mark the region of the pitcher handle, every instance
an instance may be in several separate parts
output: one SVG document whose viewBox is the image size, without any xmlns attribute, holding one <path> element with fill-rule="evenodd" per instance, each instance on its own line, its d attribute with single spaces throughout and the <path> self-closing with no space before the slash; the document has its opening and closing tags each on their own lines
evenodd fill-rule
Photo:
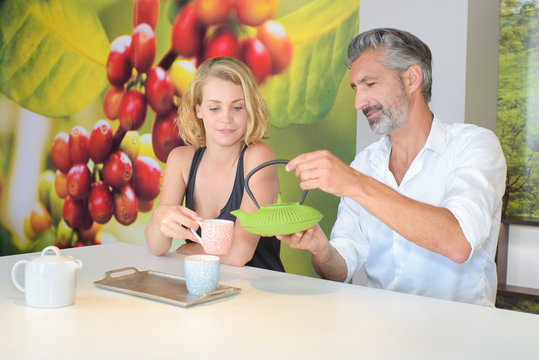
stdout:
<svg viewBox="0 0 539 360">
<path fill-rule="evenodd" d="M 19 268 L 23 265 L 24 265 L 29 261 L 27 260 L 21 260 L 17 262 L 16 263 L 12 269 L 12 280 L 17 289 L 24 293 L 25 291 L 25 286 L 23 286 L 19 279 Z"/>
<path fill-rule="evenodd" d="M 275 164 L 288 164 L 289 160 L 275 159 L 277 160 L 272 160 L 261 164 L 256 167 L 247 174 L 245 181 L 245 187 L 248 194 L 253 201 L 257 208 L 260 209 L 260 207 L 254 196 L 251 191 L 248 185 L 249 180 L 252 175 L 259 170 L 267 166 Z M 300 202 L 299 203 L 300 205 L 304 202 L 307 195 L 308 190 L 304 190 L 302 198 Z"/>
</svg>

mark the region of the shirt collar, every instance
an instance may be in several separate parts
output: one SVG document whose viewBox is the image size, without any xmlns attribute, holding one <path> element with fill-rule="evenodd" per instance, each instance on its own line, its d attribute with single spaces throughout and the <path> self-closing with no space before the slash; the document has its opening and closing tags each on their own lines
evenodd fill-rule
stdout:
<svg viewBox="0 0 539 360">
<path fill-rule="evenodd" d="M 445 143 L 446 139 L 445 128 L 445 124 L 439 120 L 436 116 L 434 116 L 429 135 L 424 146 L 424 149 L 430 149 L 434 151 L 439 153 L 443 150 Z"/>
<path fill-rule="evenodd" d="M 424 146 L 424 149 L 429 149 L 439 153 L 443 150 L 446 141 L 445 124 L 439 120 L 436 116 L 434 116 L 429 135 Z M 385 135 L 379 140 L 378 145 L 371 154 L 370 159 L 373 168 L 383 171 L 383 169 L 387 168 L 388 159 L 391 149 L 391 142 L 388 135 Z"/>
</svg>

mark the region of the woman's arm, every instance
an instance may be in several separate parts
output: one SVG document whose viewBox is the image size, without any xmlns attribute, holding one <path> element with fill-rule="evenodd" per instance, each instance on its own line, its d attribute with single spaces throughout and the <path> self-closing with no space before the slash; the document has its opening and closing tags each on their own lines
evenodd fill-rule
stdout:
<svg viewBox="0 0 539 360">
<path fill-rule="evenodd" d="M 181 206 L 185 193 L 186 183 L 185 168 L 188 174 L 190 161 L 193 157 L 194 149 L 188 146 L 182 146 L 172 150 L 167 160 L 159 202 L 152 215 L 145 229 L 145 234 L 146 242 L 150 251 L 156 255 L 163 255 L 170 249 L 172 242 L 172 238 L 181 239 L 193 239 L 193 236 L 189 229 L 182 226 L 182 224 L 189 228 L 195 228 L 199 227 L 195 220 L 202 220 L 196 212 Z"/>
</svg>

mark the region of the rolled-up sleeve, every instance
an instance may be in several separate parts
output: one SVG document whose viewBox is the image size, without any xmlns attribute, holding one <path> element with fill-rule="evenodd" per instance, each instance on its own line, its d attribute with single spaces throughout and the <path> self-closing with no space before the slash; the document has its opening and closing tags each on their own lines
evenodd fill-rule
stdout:
<svg viewBox="0 0 539 360">
<path fill-rule="evenodd" d="M 462 230 L 472 249 L 471 256 L 474 250 L 481 246 L 489 237 L 494 219 L 499 219 L 496 213 L 500 211 L 502 199 L 505 190 L 506 162 L 498 139 L 490 130 L 482 129 L 473 129 L 479 133 L 462 134 L 470 139 L 465 146 L 461 147 L 459 153 L 454 159 L 453 169 L 447 182 L 445 201 L 442 206 L 450 210 L 460 224 Z"/>
</svg>

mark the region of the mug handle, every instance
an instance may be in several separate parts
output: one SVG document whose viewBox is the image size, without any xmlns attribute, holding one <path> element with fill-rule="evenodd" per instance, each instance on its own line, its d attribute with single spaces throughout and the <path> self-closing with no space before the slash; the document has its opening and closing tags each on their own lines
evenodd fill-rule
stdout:
<svg viewBox="0 0 539 360">
<path fill-rule="evenodd" d="M 202 245 L 202 240 L 200 236 L 191 228 L 190 229 L 191 231 L 196 238 L 197 240 L 195 241 Z M 202 222 L 200 221 L 195 221 L 201 226 L 202 226 Z"/>
<path fill-rule="evenodd" d="M 21 260 L 16 263 L 12 269 L 12 280 L 17 289 L 21 291 L 21 292 L 25 292 L 25 288 L 19 280 L 19 278 L 18 274 L 19 270 L 18 270 L 21 266 L 26 264 L 29 260 Z"/>
</svg>

